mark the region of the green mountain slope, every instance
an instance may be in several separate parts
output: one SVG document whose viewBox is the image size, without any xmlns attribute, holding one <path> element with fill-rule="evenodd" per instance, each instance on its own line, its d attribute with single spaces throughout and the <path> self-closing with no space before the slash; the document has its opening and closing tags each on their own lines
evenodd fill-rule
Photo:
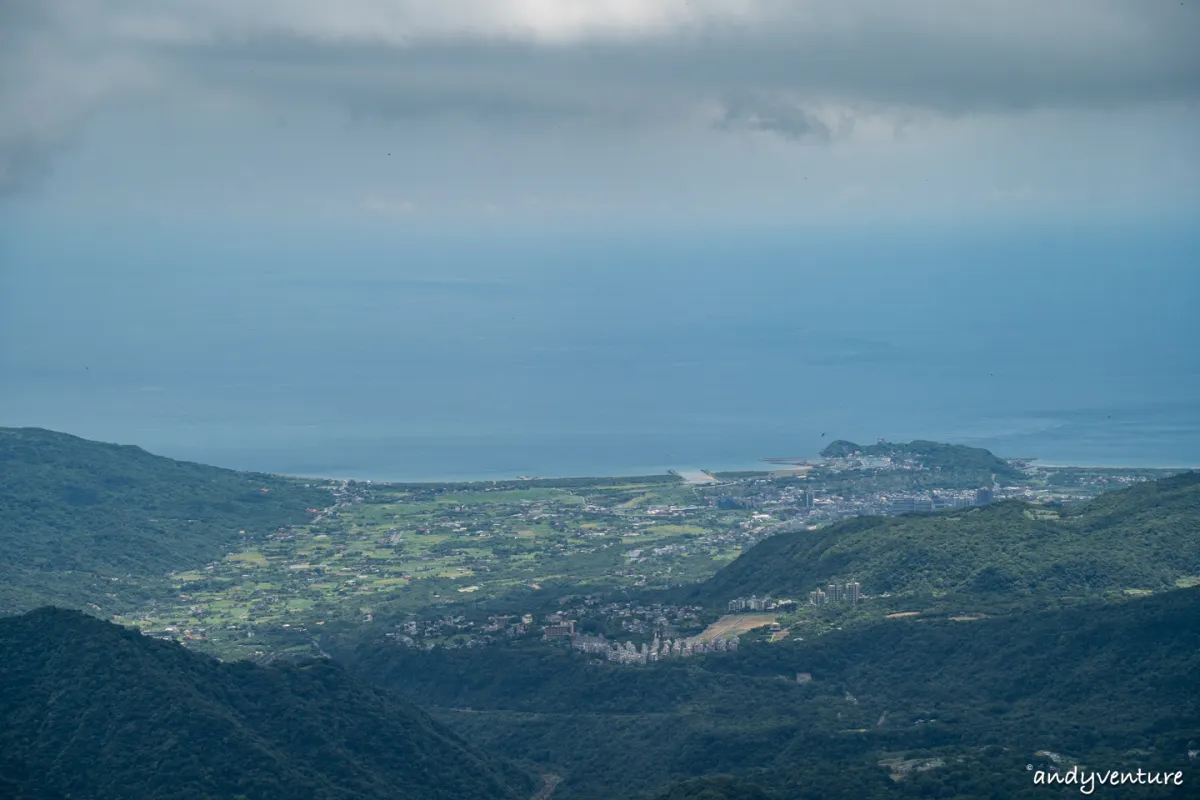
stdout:
<svg viewBox="0 0 1200 800">
<path fill-rule="evenodd" d="M 483 756 L 407 702 L 356 680 L 329 661 L 261 667 L 244 662 L 227 664 L 75 612 L 46 608 L 0 621 L 0 787 L 56 792 L 76 800 L 163 798 L 198 800 L 205 798 L 397 798 L 417 800 L 527 797 L 534 791 L 529 778 Z"/>
<path fill-rule="evenodd" d="M 50 603 L 78 608 L 93 602 L 108 612 L 131 608 L 150 594 L 144 585 L 171 571 L 198 567 L 223 557 L 242 537 L 266 534 L 281 526 L 303 523 L 311 517 L 304 509 L 329 505 L 330 492 L 278 477 L 233 471 L 155 456 L 137 447 L 104 444 L 46 430 L 0 428 L 0 548 L 6 556 L 0 562 L 0 613 L 24 610 Z"/>
<path fill-rule="evenodd" d="M 771 796 L 758 787 L 738 780 L 729 776 L 716 776 L 705 778 L 699 778 L 682 782 L 673 786 L 657 796 L 654 800 L 773 800 Z"/>
<path fill-rule="evenodd" d="M 943 618 L 884 620 L 807 640 L 745 646 L 736 653 L 680 659 L 643 667 L 596 665 L 563 650 L 506 648 L 419 651 L 365 643 L 347 656 L 353 670 L 429 706 L 437 718 L 498 753 L 533 760 L 565 776 L 554 800 L 659 797 L 756 797 L 889 798 L 950 797 L 1038 798 L 1048 790 L 1032 784 L 1026 764 L 1049 765 L 1045 750 L 1098 769 L 1190 770 L 1188 751 L 1200 748 L 1200 702 L 1193 676 L 1200 673 L 1200 589 L 1184 589 L 1113 603 L 1094 601 L 1070 608 L 966 622 Z M 1131 797 L 1184 797 L 1194 786 L 1177 790 L 1125 788 Z M 917 770 L 898 781 L 892 775 L 908 766 Z"/>
<path fill-rule="evenodd" d="M 1005 482 L 1021 482 L 1026 478 L 1022 472 L 986 449 L 917 439 L 907 443 L 880 442 L 873 445 L 861 445 L 845 440 L 836 440 L 825 447 L 819 455 L 826 458 L 847 458 L 855 455 L 911 460 L 928 469 L 950 472 L 964 476 L 971 475 L 975 476 L 977 484 L 991 486 L 991 476 Z"/>
<path fill-rule="evenodd" d="M 1190 576 L 1200 575 L 1200 473 L 1191 472 L 1113 492 L 1074 508 L 1053 509 L 1014 501 L 938 514 L 856 518 L 816 530 L 785 533 L 764 540 L 689 593 L 695 599 L 722 600 L 754 593 L 805 598 L 808 592 L 832 581 L 857 580 L 867 594 L 915 592 L 979 592 L 1087 594 L 1121 589 L 1165 589 Z"/>
</svg>

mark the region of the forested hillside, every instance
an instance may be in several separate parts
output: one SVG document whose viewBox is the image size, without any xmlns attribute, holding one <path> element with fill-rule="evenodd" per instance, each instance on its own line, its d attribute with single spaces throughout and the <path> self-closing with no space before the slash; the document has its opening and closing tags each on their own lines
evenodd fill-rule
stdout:
<svg viewBox="0 0 1200 800">
<path fill-rule="evenodd" d="M 805 598 L 808 592 L 833 581 L 858 581 L 866 594 L 956 592 L 1049 593 L 1082 595 L 1129 589 L 1162 590 L 1200 574 L 1200 473 L 1191 472 L 1109 493 L 1078 507 L 1055 508 L 1008 501 L 989 506 L 934 514 L 893 517 L 859 517 L 822 528 L 779 534 L 757 544 L 707 581 L 689 591 L 689 596 L 709 602 L 753 594 Z"/>
<path fill-rule="evenodd" d="M 329 504 L 330 492 L 279 477 L 239 472 L 156 456 L 139 448 L 101 443 L 47 430 L 0 428 L 0 583 L 0 613 L 24 610 L 50 603 L 78 608 L 92 602 L 108 612 L 132 608 L 151 595 L 146 585 L 171 571 L 195 568 L 222 557 L 245 537 L 255 537 L 310 518 L 305 509 Z"/>
<path fill-rule="evenodd" d="M 861 445 L 845 440 L 836 440 L 825 447 L 819 455 L 826 458 L 848 458 L 856 454 L 869 457 L 888 457 L 894 459 L 914 461 L 927 469 L 974 476 L 976 485 L 990 486 L 992 477 L 1002 481 L 1019 482 L 1025 478 L 1022 472 L 986 449 L 917 439 L 907 443 L 879 442 L 873 445 Z"/>
<path fill-rule="evenodd" d="M 290 800 L 294 798 L 447 800 L 527 798 L 534 790 L 529 777 L 509 766 L 483 756 L 410 703 L 357 680 L 329 661 L 259 667 L 243 661 L 227 664 L 72 611 L 48 608 L 0 621 L 0 788 L 34 797 L 59 795 L 77 800 L 205 799 Z"/>
<path fill-rule="evenodd" d="M 1026 764 L 1053 765 L 1045 752 L 1098 769 L 1187 769 L 1189 750 L 1200 748 L 1200 701 L 1194 677 L 1200 670 L 1200 589 L 1183 589 L 1117 603 L 1090 602 L 1070 608 L 967 621 L 943 617 L 888 619 L 806 640 L 750 645 L 732 653 L 633 667 L 591 664 L 566 650 L 485 648 L 423 652 L 368 642 L 344 654 L 355 671 L 433 708 L 436 716 L 495 752 L 536 761 L 566 776 L 555 797 L 564 800 L 591 798 L 791 798 L 1044 797 L 1045 787 L 1031 785 Z M 1127 787 L 1130 797 L 1185 797 L 1192 786 L 1154 794 Z"/>
</svg>

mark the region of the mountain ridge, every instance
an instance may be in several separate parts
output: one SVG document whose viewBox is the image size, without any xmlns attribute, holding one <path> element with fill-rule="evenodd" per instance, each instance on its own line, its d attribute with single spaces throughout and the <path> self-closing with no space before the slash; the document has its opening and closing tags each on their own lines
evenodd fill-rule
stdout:
<svg viewBox="0 0 1200 800">
<path fill-rule="evenodd" d="M 474 751 L 466 742 L 407 701 L 361 681 L 328 660 L 258 666 L 247 662 L 223 663 L 170 642 L 158 640 L 72 610 L 47 607 L 0 621 L 0 736 L 3 778 L 24 790 L 51 790 L 76 798 L 245 798 L 249 800 L 302 797 L 336 800 L 355 798 L 480 798 L 514 800 L 533 792 L 527 775 Z"/>
<path fill-rule="evenodd" d="M 646 667 L 595 665 L 566 650 L 545 645 L 493 653 L 486 648 L 420 651 L 364 642 L 345 656 L 350 669 L 429 706 L 433 715 L 493 751 L 550 764 L 566 778 L 559 789 L 563 800 L 599 800 L 610 797 L 659 797 L 676 781 L 675 796 L 720 797 L 723 783 L 732 795 L 754 783 L 777 798 L 806 797 L 815 784 L 828 798 L 1039 797 L 1045 788 L 1029 783 L 1024 764 L 1048 760 L 1040 752 L 1062 753 L 1098 768 L 1177 769 L 1200 744 L 1200 705 L 1191 678 L 1200 668 L 1200 586 L 1111 602 L 1094 599 L 1070 607 L 1048 608 L 965 621 L 947 615 L 886 619 L 773 643 L 749 643 L 733 653 L 670 660 Z M 880 768 L 882 760 L 941 761 L 941 765 L 921 779 L 898 784 Z"/>
<path fill-rule="evenodd" d="M 81 608 L 94 604 L 109 612 L 134 608 L 152 594 L 144 588 L 172 571 L 199 567 L 221 558 L 246 537 L 261 537 L 282 526 L 305 523 L 311 516 L 305 509 L 329 504 L 330 492 L 291 478 L 230 470 L 157 456 L 135 446 L 110 444 L 37 428 L 0 428 L 0 546 L 9 556 L 0 563 L 0 612 L 22 611 L 49 604 Z"/>
<path fill-rule="evenodd" d="M 686 591 L 691 598 L 716 601 L 754 594 L 806 598 L 808 592 L 837 581 L 859 581 L 864 593 L 1006 592 L 1011 593 L 1090 593 L 1130 589 L 1161 590 L 1200 573 L 1200 473 L 1190 472 L 1112 492 L 1078 506 L 1054 508 L 1009 499 L 986 507 L 895 517 L 858 517 L 817 529 L 779 533 L 753 546 L 706 581 Z"/>
</svg>

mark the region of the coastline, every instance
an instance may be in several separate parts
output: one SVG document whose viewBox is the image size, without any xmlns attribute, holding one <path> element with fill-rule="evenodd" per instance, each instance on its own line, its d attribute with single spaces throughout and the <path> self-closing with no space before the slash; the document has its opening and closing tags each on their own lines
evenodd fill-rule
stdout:
<svg viewBox="0 0 1200 800">
<path fill-rule="evenodd" d="M 684 468 L 656 468 L 634 469 L 592 474 L 556 474 L 512 473 L 446 477 L 398 478 L 368 477 L 364 475 L 335 475 L 301 474 L 290 472 L 276 472 L 268 470 L 246 470 L 290 479 L 311 480 L 325 480 L 367 482 L 381 484 L 449 484 L 474 483 L 533 483 L 546 480 L 587 480 L 598 481 L 610 479 L 615 480 L 703 471 L 714 473 L 755 471 L 766 474 L 777 471 L 760 467 Z"/>
<path fill-rule="evenodd" d="M 1183 465 L 1132 465 L 1128 464 L 1122 465 L 1107 463 L 1050 463 L 1037 459 L 1030 459 L 1030 465 L 1043 468 L 1064 469 L 1068 468 L 1079 469 L 1118 470 L 1177 470 L 1181 472 L 1200 470 L 1200 465 L 1187 466 Z"/>
<path fill-rule="evenodd" d="M 513 483 L 531 483 L 543 480 L 586 480 L 625 479 L 639 477 L 698 472 L 718 473 L 725 472 L 761 472 L 765 474 L 783 471 L 780 465 L 757 463 L 714 467 L 661 467 L 627 468 L 616 472 L 564 474 L 513 473 L 464 475 L 445 477 L 402 478 L 359 475 L 325 475 L 253 470 L 292 479 L 315 480 L 355 481 L 382 484 L 418 484 Z M 1125 465 L 1078 463 L 1044 463 L 1037 459 L 1031 459 L 1031 466 L 1054 469 L 1128 470 L 1156 470 L 1186 472 L 1200 470 L 1200 465 L 1188 466 L 1169 465 L 1165 466 Z"/>
</svg>

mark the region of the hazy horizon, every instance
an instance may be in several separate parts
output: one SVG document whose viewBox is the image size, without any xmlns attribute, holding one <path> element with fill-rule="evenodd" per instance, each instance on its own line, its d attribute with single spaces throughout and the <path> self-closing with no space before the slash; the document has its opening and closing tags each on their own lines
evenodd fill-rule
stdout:
<svg viewBox="0 0 1200 800">
<path fill-rule="evenodd" d="M 96 0 L 70 4 L 10 4 L 0 11 L 0 73 L 23 77 L 0 85 L 0 425 L 39 425 L 232 467 L 425 478 L 745 465 L 780 451 L 815 452 L 828 437 L 950 440 L 1055 462 L 1200 464 L 1200 362 L 1192 298 L 1200 294 L 1200 54 L 1187 30 L 1200 30 L 1200 6 L 1123 1 L 800 5 L 775 0 L 428 4 L 415 0 L 256 4 Z"/>
</svg>

